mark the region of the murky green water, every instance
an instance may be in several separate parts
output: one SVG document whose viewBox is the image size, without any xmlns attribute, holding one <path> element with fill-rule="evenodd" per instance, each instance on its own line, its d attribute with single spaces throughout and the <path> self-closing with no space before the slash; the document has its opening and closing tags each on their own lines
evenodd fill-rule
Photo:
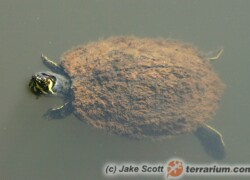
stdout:
<svg viewBox="0 0 250 180">
<path fill-rule="evenodd" d="M 216 70 L 227 86 L 219 109 L 212 123 L 223 134 L 227 149 L 227 157 L 219 163 L 233 164 L 250 163 L 249 120 L 250 114 L 249 108 L 250 102 L 250 85 L 249 81 L 250 73 L 250 10 L 250 0 L 221 0 L 201 1 L 197 0 L 179 1 L 169 0 L 153 1 L 149 0 L 139 1 L 129 0 L 125 1 L 111 0 L 102 1 L 98 0 L 46 1 L 12 1 L 2 0 L 0 8 L 0 77 L 1 81 L 0 140 L 0 179 L 11 180 L 25 180 L 29 179 L 40 180 L 53 180 L 112 179 L 103 175 L 102 170 L 105 163 L 110 162 L 149 162 L 153 163 L 164 162 L 173 157 L 177 157 L 193 163 L 213 163 L 212 159 L 206 155 L 196 138 L 192 135 L 187 135 L 159 142 L 145 141 L 134 141 L 116 136 L 110 136 L 79 121 L 72 115 L 62 120 L 48 121 L 41 116 L 48 108 L 61 104 L 62 100 L 54 98 L 44 98 L 36 99 L 27 89 L 28 81 L 32 73 L 45 69 L 40 60 L 40 56 L 43 52 L 53 59 L 58 59 L 62 52 L 76 45 L 115 35 L 135 35 L 143 37 L 160 37 L 176 39 L 195 44 L 202 50 L 207 52 L 221 46 L 225 48 L 223 56 L 217 61 L 213 63 Z M 124 179 L 145 179 L 147 177 L 124 177 Z M 162 179 L 162 176 L 149 176 L 148 179 Z M 191 179 L 194 177 L 185 177 L 182 179 Z M 229 177 L 220 177 L 220 179 L 229 179 Z M 208 176 L 201 179 L 210 179 Z"/>
</svg>

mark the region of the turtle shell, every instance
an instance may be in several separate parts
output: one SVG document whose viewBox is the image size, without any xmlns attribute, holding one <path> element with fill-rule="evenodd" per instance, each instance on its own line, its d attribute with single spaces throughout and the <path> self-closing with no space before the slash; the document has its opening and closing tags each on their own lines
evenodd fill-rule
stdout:
<svg viewBox="0 0 250 180">
<path fill-rule="evenodd" d="M 61 59 L 61 64 L 65 69 L 72 81 L 74 114 L 80 119 L 97 128 L 104 129 L 111 133 L 128 136 L 133 138 L 150 137 L 156 138 L 192 132 L 200 125 L 211 118 L 216 108 L 223 90 L 223 84 L 211 67 L 209 60 L 199 54 L 197 50 L 190 45 L 171 40 L 129 37 L 111 37 L 111 38 L 94 42 L 76 47 L 64 53 Z"/>
</svg>

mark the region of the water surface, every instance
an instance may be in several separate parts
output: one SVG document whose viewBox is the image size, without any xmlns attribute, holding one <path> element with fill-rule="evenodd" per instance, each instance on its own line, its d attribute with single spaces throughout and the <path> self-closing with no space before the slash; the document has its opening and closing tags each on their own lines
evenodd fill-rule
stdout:
<svg viewBox="0 0 250 180">
<path fill-rule="evenodd" d="M 2 0 L 0 8 L 0 76 L 1 80 L 0 157 L 0 179 L 13 180 L 25 180 L 29 179 L 42 180 L 54 180 L 109 179 L 102 174 L 103 165 L 107 162 L 164 162 L 173 157 L 178 157 L 193 163 L 211 163 L 215 161 L 207 156 L 197 140 L 193 135 L 187 135 L 159 142 L 145 141 L 134 141 L 116 136 L 110 136 L 83 123 L 72 115 L 62 120 L 49 121 L 43 118 L 42 114 L 49 108 L 61 104 L 63 100 L 55 98 L 42 98 L 36 99 L 28 90 L 27 85 L 31 74 L 45 69 L 40 60 L 40 54 L 44 53 L 53 59 L 59 60 L 61 53 L 75 45 L 97 40 L 101 38 L 118 35 L 134 35 L 142 37 L 159 37 L 175 39 L 194 44 L 204 52 L 208 52 L 218 47 L 223 46 L 225 50 L 220 60 L 213 62 L 213 66 L 227 86 L 219 108 L 211 124 L 223 134 L 227 150 L 227 157 L 219 163 L 233 164 L 238 163 L 250 163 L 250 145 L 249 141 L 250 113 L 249 109 L 250 99 L 249 66 L 250 48 L 250 1 L 246 0 L 232 1 L 233 0 L 207 1 L 192 0 L 186 1 L 160 0 L 154 1 L 147 0 L 141 1 L 94 0 L 50 1 L 46 0 L 42 1 L 12 1 Z M 145 177 L 124 177 L 124 179 L 145 179 Z M 162 177 L 148 177 L 148 179 L 162 179 Z M 235 179 L 227 177 L 220 177 L 220 179 Z M 185 177 L 182 179 L 194 179 L 191 177 Z M 208 176 L 202 179 L 210 179 Z"/>
</svg>

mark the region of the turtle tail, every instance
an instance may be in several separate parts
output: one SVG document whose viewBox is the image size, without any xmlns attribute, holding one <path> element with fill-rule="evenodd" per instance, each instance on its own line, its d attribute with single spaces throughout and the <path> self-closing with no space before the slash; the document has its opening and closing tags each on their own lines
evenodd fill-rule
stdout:
<svg viewBox="0 0 250 180">
<path fill-rule="evenodd" d="M 209 156 L 213 157 L 215 159 L 219 160 L 224 159 L 225 155 L 225 144 L 223 140 L 222 136 L 217 130 L 210 126 L 206 124 L 205 124 L 201 126 L 197 128 L 197 129 L 194 133 L 194 134 L 199 140 L 205 150 Z"/>
</svg>

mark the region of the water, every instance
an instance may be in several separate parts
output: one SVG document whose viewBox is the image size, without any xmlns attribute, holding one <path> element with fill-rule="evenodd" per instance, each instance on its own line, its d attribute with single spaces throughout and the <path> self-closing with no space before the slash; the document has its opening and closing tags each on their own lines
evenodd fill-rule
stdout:
<svg viewBox="0 0 250 180">
<path fill-rule="evenodd" d="M 27 89 L 28 80 L 33 73 L 45 69 L 40 60 L 40 54 L 44 53 L 53 59 L 58 60 L 62 52 L 76 45 L 115 35 L 135 35 L 143 37 L 159 37 L 170 38 L 192 43 L 196 45 L 206 53 L 222 45 L 226 49 L 220 59 L 212 64 L 227 86 L 218 111 L 211 124 L 223 134 L 227 150 L 227 157 L 219 163 L 233 164 L 250 163 L 249 123 L 250 86 L 248 82 L 250 74 L 249 68 L 250 46 L 250 1 L 246 0 L 233 1 L 225 0 L 201 1 L 197 0 L 181 1 L 166 0 L 156 1 L 135 1 L 131 0 L 123 1 L 112 0 L 102 1 L 95 0 L 49 1 L 12 1 L 2 0 L 0 8 L 0 77 L 1 81 L 0 156 L 0 179 L 10 180 L 43 179 L 52 180 L 109 179 L 102 174 L 102 168 L 106 162 L 166 162 L 169 158 L 178 157 L 193 163 L 212 163 L 212 159 L 206 155 L 199 143 L 191 134 L 160 142 L 144 141 L 134 141 L 116 136 L 110 136 L 103 132 L 90 127 L 76 119 L 73 115 L 62 120 L 48 121 L 41 116 L 48 108 L 61 104 L 62 100 L 55 98 L 41 98 L 37 100 Z M 124 179 L 145 179 L 145 177 L 124 177 Z M 220 177 L 220 179 L 231 179 L 228 177 Z M 163 179 L 159 175 L 154 179 Z M 182 179 L 192 179 L 192 177 L 185 177 Z"/>
</svg>

